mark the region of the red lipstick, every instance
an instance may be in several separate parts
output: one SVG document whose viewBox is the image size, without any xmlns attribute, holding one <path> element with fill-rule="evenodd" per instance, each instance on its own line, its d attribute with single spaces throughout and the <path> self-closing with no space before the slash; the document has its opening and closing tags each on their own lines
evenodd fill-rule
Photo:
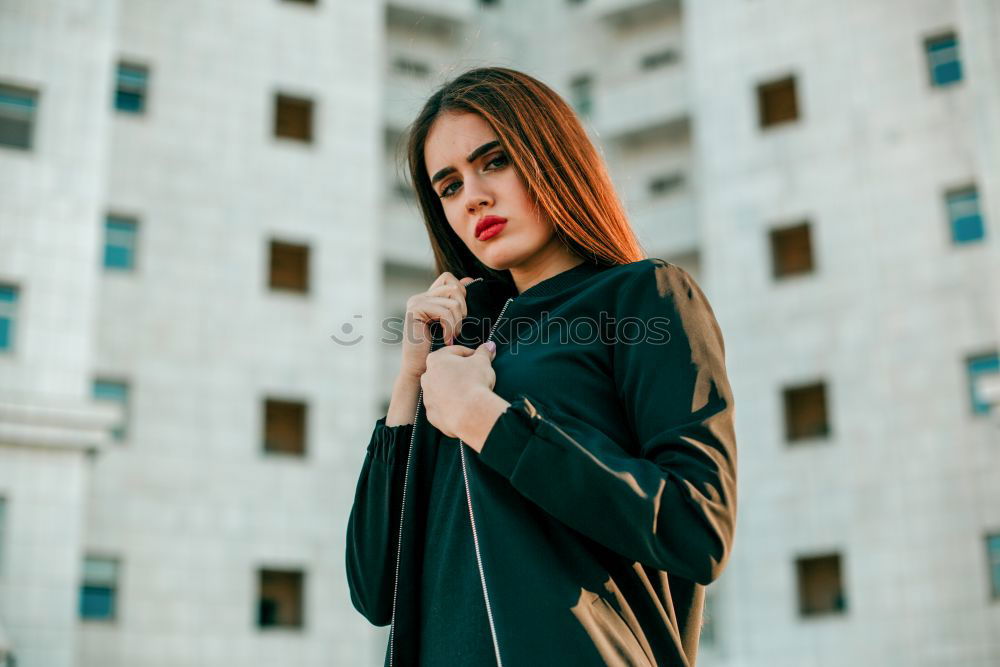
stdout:
<svg viewBox="0 0 1000 667">
<path fill-rule="evenodd" d="M 475 227 L 475 235 L 478 240 L 485 240 L 494 236 L 502 230 L 508 219 L 498 216 L 489 215 L 482 218 L 478 221 Z"/>
</svg>

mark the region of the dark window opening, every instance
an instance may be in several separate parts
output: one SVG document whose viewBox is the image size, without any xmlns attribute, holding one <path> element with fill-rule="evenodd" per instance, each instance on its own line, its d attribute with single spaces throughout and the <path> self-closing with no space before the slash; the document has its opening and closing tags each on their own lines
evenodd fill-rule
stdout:
<svg viewBox="0 0 1000 667">
<path fill-rule="evenodd" d="M 274 132 L 275 136 L 309 143 L 313 142 L 313 121 L 314 105 L 311 100 L 282 94 L 278 94 L 275 99 Z"/>
<path fill-rule="evenodd" d="M 19 87 L 0 84 L 0 145 L 23 150 L 31 150 L 33 142 L 33 131 L 37 108 L 38 95 L 37 91 Z"/>
<path fill-rule="evenodd" d="M 790 441 L 829 436 L 830 431 L 827 413 L 827 405 L 825 384 L 821 382 L 804 386 L 784 389 L 784 400 L 786 439 Z"/>
<path fill-rule="evenodd" d="M 814 616 L 830 614 L 844 614 L 848 608 L 842 581 L 841 560 L 838 554 L 797 559 L 797 567 L 799 602 L 799 611 L 801 616 Z"/>
<path fill-rule="evenodd" d="M 773 274 L 774 278 L 783 278 L 802 274 L 811 273 L 814 269 L 810 227 L 808 221 L 793 226 L 771 230 L 770 234 Z"/>
<path fill-rule="evenodd" d="M 272 399 L 265 399 L 264 451 L 268 453 L 275 453 L 301 456 L 305 454 L 306 448 L 306 425 L 307 407 L 305 403 Z"/>
<path fill-rule="evenodd" d="M 791 76 L 782 79 L 758 85 L 759 122 L 761 127 L 768 127 L 797 120 L 799 116 L 796 83 L 795 77 Z"/>
<path fill-rule="evenodd" d="M 258 617 L 258 628 L 288 628 L 299 629 L 304 626 L 303 611 L 303 592 L 304 576 L 301 571 L 288 571 L 261 569 L 259 574 Z"/>
<path fill-rule="evenodd" d="M 305 293 L 309 291 L 309 249 L 307 245 L 296 244 L 272 240 L 270 244 L 269 273 L 269 284 L 271 289 L 291 291 Z"/>
<path fill-rule="evenodd" d="M 680 59 L 680 53 L 674 49 L 667 49 L 644 55 L 641 60 L 641 68 L 644 70 L 656 69 L 677 63 Z"/>
</svg>

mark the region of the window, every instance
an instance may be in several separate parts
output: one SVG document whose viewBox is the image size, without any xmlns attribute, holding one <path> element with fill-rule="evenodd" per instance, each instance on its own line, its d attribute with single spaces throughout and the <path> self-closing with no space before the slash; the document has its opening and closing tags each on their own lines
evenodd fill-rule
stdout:
<svg viewBox="0 0 1000 667">
<path fill-rule="evenodd" d="M 309 288 L 309 246 L 273 240 L 270 243 L 269 274 L 269 285 L 271 289 L 307 293 Z"/>
<path fill-rule="evenodd" d="M 314 105 L 311 99 L 279 94 L 275 98 L 274 123 L 274 133 L 276 137 L 285 138 L 308 143 L 313 142 L 313 117 Z"/>
<path fill-rule="evenodd" d="M 987 561 L 988 559 L 991 581 L 991 596 L 995 599 L 1000 598 L 1000 533 L 986 536 Z"/>
<path fill-rule="evenodd" d="M 93 397 L 98 400 L 113 402 L 122 405 L 123 421 L 117 426 L 112 429 L 111 434 L 114 440 L 121 442 L 125 440 L 127 435 L 129 404 L 129 397 L 128 384 L 124 382 L 106 379 L 96 379 L 93 384 Z"/>
<path fill-rule="evenodd" d="M 992 376 L 1000 375 L 1000 356 L 995 352 L 970 357 L 966 360 L 970 391 L 970 397 L 973 415 L 988 414 L 991 410 L 991 403 L 982 394 L 981 383 L 984 378 Z"/>
<path fill-rule="evenodd" d="M 950 191 L 945 194 L 946 204 L 951 230 L 952 243 L 959 244 L 970 243 L 980 241 L 984 238 L 985 232 L 979 201 L 978 191 L 975 185 Z"/>
<path fill-rule="evenodd" d="M 587 116 L 591 113 L 593 104 L 592 97 L 593 80 L 591 76 L 583 74 L 574 78 L 570 83 L 571 104 L 581 116 Z"/>
<path fill-rule="evenodd" d="M 268 453 L 288 454 L 301 456 L 305 454 L 306 448 L 306 422 L 307 408 L 306 404 L 299 402 L 271 399 L 265 399 L 264 451 Z"/>
<path fill-rule="evenodd" d="M 802 386 L 792 387 L 784 389 L 784 401 L 786 436 L 786 441 L 790 441 L 829 436 L 830 430 L 827 415 L 826 395 L 825 384 L 821 382 Z"/>
<path fill-rule="evenodd" d="M 0 284 L 0 353 L 14 350 L 19 290 L 17 286 L 6 284 Z"/>
<path fill-rule="evenodd" d="M 303 619 L 303 584 L 304 576 L 301 571 L 288 571 L 264 569 L 259 570 L 258 628 L 302 628 L 304 624 Z"/>
<path fill-rule="evenodd" d="M 673 64 L 680 60 L 680 55 L 677 50 L 671 48 L 647 54 L 643 56 L 640 63 L 643 70 L 650 70 L 655 69 Z"/>
<path fill-rule="evenodd" d="M 956 34 L 951 32 L 926 39 L 924 43 L 929 72 L 930 83 L 934 86 L 946 86 L 962 81 L 962 69 Z"/>
<path fill-rule="evenodd" d="M 799 612 L 801 616 L 813 616 L 829 614 L 841 614 L 846 612 L 847 605 L 842 583 L 841 557 L 837 554 L 797 559 L 797 572 L 799 599 Z"/>
<path fill-rule="evenodd" d="M 648 188 L 650 195 L 654 197 L 664 196 L 683 187 L 685 181 L 683 172 L 674 173 L 658 176 L 649 181 Z"/>
<path fill-rule="evenodd" d="M 38 93 L 32 90 L 8 85 L 0 84 L 0 145 L 25 150 L 31 150 L 33 142 L 33 129 L 36 112 Z"/>
<path fill-rule="evenodd" d="M 430 68 L 426 63 L 400 56 L 396 56 L 393 60 L 392 66 L 394 71 L 398 72 L 405 75 L 417 78 L 427 78 L 430 74 Z"/>
<path fill-rule="evenodd" d="M 115 109 L 124 113 L 141 114 L 145 112 L 148 83 L 148 68 L 140 65 L 130 64 L 122 62 L 118 64 L 115 95 Z"/>
<path fill-rule="evenodd" d="M 83 579 L 80 591 L 80 615 L 84 620 L 114 621 L 117 615 L 117 597 L 119 566 L 117 559 L 98 557 L 86 557 L 83 569 Z"/>
<path fill-rule="evenodd" d="M 135 251 L 137 228 L 137 221 L 132 218 L 110 215 L 105 220 L 104 268 L 113 270 L 130 271 L 135 268 Z"/>
<path fill-rule="evenodd" d="M 814 267 L 811 242 L 810 226 L 807 221 L 796 225 L 771 230 L 770 236 L 773 276 L 777 279 L 813 272 Z"/>
<path fill-rule="evenodd" d="M 758 86 L 759 123 L 762 128 L 769 127 L 797 120 L 799 116 L 796 85 L 796 80 L 793 75 L 779 80 L 764 83 Z"/>
</svg>

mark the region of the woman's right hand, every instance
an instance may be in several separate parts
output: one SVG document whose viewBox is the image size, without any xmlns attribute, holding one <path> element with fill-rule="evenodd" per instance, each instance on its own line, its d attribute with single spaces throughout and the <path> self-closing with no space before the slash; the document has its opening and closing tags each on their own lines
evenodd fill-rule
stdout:
<svg viewBox="0 0 1000 667">
<path fill-rule="evenodd" d="M 467 315 L 465 286 L 474 279 L 470 277 L 458 279 L 450 272 L 443 272 L 431 285 L 428 290 L 412 296 L 407 300 L 403 331 L 401 374 L 418 379 L 426 369 L 426 359 L 430 351 L 432 339 L 430 329 L 431 322 L 439 321 L 442 328 L 445 344 L 451 344 L 458 335 L 461 322 Z"/>
</svg>

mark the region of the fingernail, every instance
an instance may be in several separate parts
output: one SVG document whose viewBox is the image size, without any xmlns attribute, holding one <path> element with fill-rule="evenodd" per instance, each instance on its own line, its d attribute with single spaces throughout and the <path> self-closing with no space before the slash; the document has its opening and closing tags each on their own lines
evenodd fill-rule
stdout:
<svg viewBox="0 0 1000 667">
<path fill-rule="evenodd" d="M 496 346 L 495 342 L 491 341 L 486 341 L 486 345 L 489 349 L 491 353 L 491 354 L 495 354 L 496 350 Z"/>
</svg>

